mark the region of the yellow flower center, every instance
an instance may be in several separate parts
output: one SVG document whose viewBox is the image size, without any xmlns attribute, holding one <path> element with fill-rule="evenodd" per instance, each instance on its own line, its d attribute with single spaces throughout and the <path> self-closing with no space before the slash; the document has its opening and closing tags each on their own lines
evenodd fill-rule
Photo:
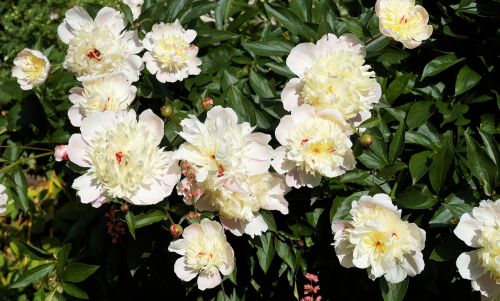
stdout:
<svg viewBox="0 0 500 301">
<path fill-rule="evenodd" d="M 33 81 L 37 80 L 45 70 L 45 61 L 41 58 L 37 57 L 31 54 L 26 57 L 26 62 L 22 68 L 23 72 L 27 75 L 28 80 Z"/>
<path fill-rule="evenodd" d="M 479 258 L 482 263 L 483 268 L 490 272 L 492 278 L 496 280 L 497 283 L 500 283 L 500 228 L 496 227 L 488 227 L 483 229 L 482 230 L 482 234 L 478 241 L 482 247 L 477 254 L 478 254 Z"/>
<path fill-rule="evenodd" d="M 383 232 L 371 232 L 367 237 L 367 242 L 370 247 L 371 245 L 372 252 L 373 254 L 380 255 L 384 254 L 388 251 L 389 245 L 388 237 L 387 233 Z"/>
<path fill-rule="evenodd" d="M 154 45 L 152 53 L 154 57 L 157 61 L 161 63 L 161 67 L 170 71 L 178 70 L 186 66 L 188 58 L 187 51 L 190 46 L 181 36 L 175 35 L 166 35 L 164 38 Z"/>
<path fill-rule="evenodd" d="M 356 117 L 357 113 L 371 109 L 372 102 L 366 100 L 377 83 L 374 72 L 369 71 L 370 66 L 364 65 L 365 61 L 363 56 L 350 51 L 341 50 L 327 54 L 319 58 L 307 71 L 304 76 L 304 86 L 301 95 L 303 103 L 309 104 L 318 109 L 334 109 L 340 112 L 347 119 Z"/>
</svg>

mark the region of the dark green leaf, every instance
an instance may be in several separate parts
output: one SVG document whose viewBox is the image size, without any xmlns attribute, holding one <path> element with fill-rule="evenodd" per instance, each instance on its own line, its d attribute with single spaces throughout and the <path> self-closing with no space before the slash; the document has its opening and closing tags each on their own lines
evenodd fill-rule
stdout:
<svg viewBox="0 0 500 301">
<path fill-rule="evenodd" d="M 66 294 L 81 299 L 89 300 L 89 297 L 87 293 L 76 286 L 72 284 L 64 282 L 61 282 L 61 286 Z"/>
<path fill-rule="evenodd" d="M 266 274 L 268 270 L 274 257 L 275 252 L 274 243 L 274 238 L 272 232 L 268 232 L 258 237 L 260 240 L 260 245 L 257 245 L 257 253 L 258 261 L 259 265 Z"/>
<path fill-rule="evenodd" d="M 96 272 L 99 267 L 100 266 L 86 264 L 82 263 L 70 263 L 66 268 L 64 272 L 61 277 L 62 280 L 67 282 L 78 283 L 83 281 L 86 279 L 95 272 Z"/>
<path fill-rule="evenodd" d="M 465 59 L 463 58 L 458 59 L 454 54 L 448 54 L 436 58 L 429 62 L 424 68 L 421 79 L 422 80 L 427 77 L 436 75 L 454 65 L 463 60 Z"/>
<path fill-rule="evenodd" d="M 392 140 L 389 147 L 389 155 L 388 160 L 390 164 L 395 162 L 398 157 L 401 156 L 403 149 L 405 128 L 404 123 L 401 123 L 392 138 Z"/>
<path fill-rule="evenodd" d="M 414 209 L 427 209 L 432 207 L 436 204 L 438 200 L 429 190 L 427 186 L 421 185 L 416 185 L 406 189 L 396 200 L 397 205 L 403 208 Z"/>
<path fill-rule="evenodd" d="M 290 51 L 294 46 L 294 45 L 287 41 L 281 40 L 264 41 L 242 42 L 242 47 L 248 51 L 256 55 L 267 56 L 275 56 L 288 55 Z"/>
<path fill-rule="evenodd" d="M 462 94 L 468 91 L 477 85 L 481 79 L 481 76 L 465 64 L 460 70 L 457 76 L 455 88 L 455 96 L 461 95 Z"/>
<path fill-rule="evenodd" d="M 401 301 L 404 299 L 409 283 L 409 277 L 405 278 L 406 279 L 399 283 L 391 283 L 386 281 L 385 278 L 381 277 L 379 281 L 380 286 L 382 294 L 384 301 Z"/>
<path fill-rule="evenodd" d="M 20 288 L 25 287 L 41 279 L 47 275 L 54 269 L 55 265 L 55 263 L 45 263 L 47 264 L 42 264 L 23 273 L 11 286 L 11 288 Z"/>
<path fill-rule="evenodd" d="M 129 210 L 125 216 L 126 222 L 130 233 L 135 240 L 135 232 L 136 226 L 135 221 L 135 217 L 132 211 Z"/>
<path fill-rule="evenodd" d="M 432 162 L 429 169 L 429 176 L 431 184 L 433 189 L 438 193 L 440 192 L 445 182 L 449 177 L 449 172 L 454 160 L 454 156 L 453 151 L 450 146 L 452 142 L 449 140 L 445 140 L 441 147 L 436 154 L 432 157 Z"/>
<path fill-rule="evenodd" d="M 431 160 L 430 159 L 432 152 L 428 151 L 422 151 L 424 152 L 417 153 L 412 156 L 409 163 L 409 168 L 413 183 L 413 185 L 420 179 L 428 172 Z"/>
<path fill-rule="evenodd" d="M 167 217 L 165 213 L 159 210 L 154 209 L 152 210 L 151 210 L 146 213 L 135 215 L 135 229 L 136 229 L 156 223 L 162 221 Z"/>
</svg>

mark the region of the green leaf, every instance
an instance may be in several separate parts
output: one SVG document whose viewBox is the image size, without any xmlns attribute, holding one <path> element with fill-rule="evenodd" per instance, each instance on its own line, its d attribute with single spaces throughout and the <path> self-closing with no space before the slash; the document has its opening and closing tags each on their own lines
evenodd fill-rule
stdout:
<svg viewBox="0 0 500 301">
<path fill-rule="evenodd" d="M 447 197 L 442 205 L 434 214 L 434 215 L 429 222 L 430 225 L 435 227 L 442 226 L 449 226 L 451 219 L 459 220 L 464 213 L 472 211 L 472 205 L 468 204 L 462 199 L 453 194 L 452 194 Z"/>
<path fill-rule="evenodd" d="M 217 6 L 215 10 L 216 28 L 218 30 L 223 30 L 224 28 L 224 24 L 227 18 L 230 7 L 231 9 L 232 0 L 220 0 L 218 1 L 217 2 Z"/>
<path fill-rule="evenodd" d="M 436 75 L 463 60 L 465 59 L 463 58 L 458 59 L 455 54 L 448 54 L 446 55 L 440 56 L 427 63 L 422 73 L 421 80 L 422 80 L 427 77 Z"/>
<path fill-rule="evenodd" d="M 466 132 L 465 135 L 467 146 L 467 161 L 468 165 L 471 170 L 473 176 L 477 178 L 483 188 L 484 193 L 489 196 L 492 195 L 495 185 L 495 180 L 498 173 L 498 168 L 488 154 L 480 148 L 476 141 L 472 138 L 468 132 Z"/>
<path fill-rule="evenodd" d="M 227 93 L 226 100 L 226 105 L 231 108 L 236 112 L 238 116 L 240 121 L 246 121 L 252 124 L 256 124 L 256 115 L 255 108 L 251 102 L 245 97 L 241 91 L 237 86 L 233 85 L 229 89 Z"/>
<path fill-rule="evenodd" d="M 433 115 L 431 108 L 435 102 L 431 101 L 418 101 L 412 105 L 408 113 L 406 120 L 407 125 L 410 129 L 417 128 L 423 124 Z"/>
<path fill-rule="evenodd" d="M 77 298 L 82 299 L 88 300 L 89 298 L 88 294 L 84 291 L 76 286 L 72 284 L 64 282 L 61 282 L 61 286 L 63 289 L 64 293 Z"/>
<path fill-rule="evenodd" d="M 500 151 L 498 143 L 497 143 L 492 135 L 481 129 L 478 129 L 480 135 L 482 139 L 485 146 L 485 150 L 488 155 L 494 162 L 497 167 L 499 167 L 500 165 Z"/>
<path fill-rule="evenodd" d="M 125 216 L 126 222 L 130 233 L 135 240 L 135 232 L 136 226 L 135 221 L 135 217 L 132 211 L 129 210 Z"/>
<path fill-rule="evenodd" d="M 275 220 L 273 215 L 271 211 L 263 210 L 260 213 L 266 223 L 267 223 L 269 231 L 276 232 L 277 232 L 277 228 Z"/>
<path fill-rule="evenodd" d="M 429 257 L 431 260 L 439 262 L 450 261 L 455 261 L 456 259 L 462 251 L 463 242 L 457 238 L 453 234 L 440 242 L 434 249 Z"/>
<path fill-rule="evenodd" d="M 256 55 L 267 56 L 277 56 L 288 55 L 290 51 L 295 45 L 290 42 L 276 39 L 274 40 L 266 41 L 262 41 L 242 42 L 242 47 L 248 51 Z"/>
<path fill-rule="evenodd" d="M 275 239 L 275 248 L 276 252 L 280 258 L 284 260 L 287 265 L 292 269 L 294 268 L 294 264 L 295 256 L 289 244 L 278 239 Z"/>
<path fill-rule="evenodd" d="M 416 185 L 406 189 L 396 200 L 396 202 L 399 207 L 411 209 L 427 209 L 432 207 L 439 201 L 429 190 L 426 185 Z"/>
<path fill-rule="evenodd" d="M 432 187 L 436 193 L 440 192 L 445 182 L 449 177 L 448 175 L 454 160 L 454 156 L 453 151 L 450 146 L 451 146 L 451 139 L 447 139 L 442 143 L 441 147 L 436 154 L 432 157 L 432 162 L 429 169 L 429 176 Z"/>
<path fill-rule="evenodd" d="M 86 264 L 82 263 L 70 263 L 66 268 L 61 277 L 62 280 L 67 282 L 78 283 L 83 281 L 86 279 L 95 272 L 96 272 L 99 267 L 100 266 Z"/>
<path fill-rule="evenodd" d="M 430 157 L 432 153 L 433 152 L 427 151 L 422 151 L 424 152 L 417 153 L 412 156 L 409 163 L 409 168 L 412 179 L 412 183 L 413 185 L 427 173 L 431 162 Z"/>
<path fill-rule="evenodd" d="M 29 201 L 30 203 L 27 193 L 27 182 L 24 173 L 21 168 L 17 167 L 12 169 L 12 176 L 16 185 L 14 189 L 16 193 L 17 197 L 15 198 L 14 199 L 19 207 L 24 211 L 27 212 L 29 208 Z"/>
<path fill-rule="evenodd" d="M 70 254 L 72 247 L 72 245 L 70 244 L 64 244 L 58 251 L 56 255 L 57 261 L 56 267 L 58 275 L 63 272 L 63 268 L 66 264 L 68 258 Z"/>
<path fill-rule="evenodd" d="M 269 81 L 260 74 L 252 70 L 251 69 L 249 78 L 250 80 L 250 85 L 257 95 L 264 98 L 269 98 L 274 97 L 276 96 L 276 92 L 272 86 L 271 85 Z"/>
<path fill-rule="evenodd" d="M 265 2 L 264 7 L 267 13 L 275 17 L 277 21 L 290 31 L 290 33 L 294 34 L 298 34 L 302 27 L 303 27 L 302 23 L 297 15 L 287 8 L 275 6 L 271 6 Z"/>
<path fill-rule="evenodd" d="M 457 76 L 455 87 L 455 96 L 461 95 L 462 94 L 468 91 L 477 85 L 481 79 L 481 76 L 465 64 L 460 70 Z"/>
<path fill-rule="evenodd" d="M 19 250 L 20 254 L 24 255 L 30 258 L 31 259 L 38 260 L 42 260 L 51 259 L 54 257 L 50 253 L 42 249 L 33 246 L 25 242 L 18 239 L 15 239 L 11 242 L 16 245 Z"/>
<path fill-rule="evenodd" d="M 392 105 L 397 98 L 403 93 L 408 85 L 409 82 L 412 77 L 412 74 L 404 74 L 404 75 L 396 77 L 389 85 L 386 89 L 385 92 L 385 96 L 388 103 Z"/>
<path fill-rule="evenodd" d="M 399 156 L 401 156 L 403 149 L 404 143 L 404 139 L 405 127 L 404 123 L 401 123 L 392 138 L 392 140 L 389 146 L 389 155 L 388 159 L 389 163 L 390 164 L 394 163 Z"/>
<path fill-rule="evenodd" d="M 54 269 L 55 265 L 55 263 L 45 263 L 47 264 L 42 264 L 31 269 L 22 274 L 11 286 L 11 288 L 20 288 L 25 287 L 41 279 L 47 275 Z"/>
<path fill-rule="evenodd" d="M 260 240 L 260 245 L 257 245 L 257 253 L 258 261 L 259 265 L 266 274 L 271 264 L 275 254 L 274 242 L 274 238 L 272 232 L 268 232 L 263 235 L 259 236 Z"/>
<path fill-rule="evenodd" d="M 167 217 L 165 213 L 159 210 L 154 209 L 152 210 L 151 210 L 146 213 L 135 215 L 135 229 L 136 229 L 156 223 L 162 221 Z"/>
<path fill-rule="evenodd" d="M 385 278 L 381 277 L 379 281 L 380 289 L 381 287 L 382 296 L 384 301 L 401 301 L 404 299 L 409 283 L 409 279 L 408 277 L 400 283 L 391 283 L 386 281 Z"/>
</svg>

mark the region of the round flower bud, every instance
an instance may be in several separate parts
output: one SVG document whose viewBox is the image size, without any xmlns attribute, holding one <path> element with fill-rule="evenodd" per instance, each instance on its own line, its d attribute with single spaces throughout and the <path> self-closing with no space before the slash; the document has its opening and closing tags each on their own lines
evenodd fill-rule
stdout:
<svg viewBox="0 0 500 301">
<path fill-rule="evenodd" d="M 205 110 L 209 110 L 213 107 L 214 103 L 213 99 L 209 97 L 207 97 L 203 99 L 202 104 Z"/>
<path fill-rule="evenodd" d="M 367 134 L 363 134 L 361 137 L 360 141 L 363 146 L 367 147 L 371 145 L 372 145 L 373 141 L 373 139 L 371 135 Z"/>
<path fill-rule="evenodd" d="M 162 106 L 160 110 L 162 116 L 166 118 L 170 117 L 173 111 L 173 109 L 171 105 L 167 104 L 163 106 Z"/>
<path fill-rule="evenodd" d="M 183 229 L 181 225 L 177 224 L 172 224 L 169 229 L 172 236 L 174 237 L 178 237 L 182 235 L 183 231 Z"/>
</svg>

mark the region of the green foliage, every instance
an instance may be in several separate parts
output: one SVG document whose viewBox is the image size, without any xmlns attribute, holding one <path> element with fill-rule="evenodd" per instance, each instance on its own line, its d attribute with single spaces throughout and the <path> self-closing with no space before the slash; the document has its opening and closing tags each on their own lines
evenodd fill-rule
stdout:
<svg viewBox="0 0 500 301">
<path fill-rule="evenodd" d="M 45 85 L 32 91 L 22 91 L 10 76 L 14 55 L 24 47 L 44 50 L 54 65 L 62 62 L 66 48 L 57 38 L 57 27 L 68 8 L 83 1 L 8 1 L 0 3 L 0 54 L 0 130 L 1 156 L 0 183 L 6 185 L 11 200 L 6 215 L 0 219 L 0 300 L 136 300 L 140 299 L 235 300 L 293 300 L 300 297 L 306 272 L 319 274 L 323 300 L 403 300 L 441 299 L 476 300 L 479 293 L 471 293 L 469 281 L 460 279 L 455 266 L 456 256 L 467 247 L 454 237 L 452 231 L 460 217 L 486 198 L 497 199 L 500 183 L 499 113 L 500 107 L 498 56 L 500 49 L 498 33 L 498 1 L 420 1 L 429 13 L 434 32 L 431 39 L 412 51 L 392 40 L 378 35 L 378 21 L 373 9 L 374 1 L 308 0 L 276 1 L 206 0 L 146 0 L 140 18 L 132 22 L 129 9 L 115 1 L 95 1 L 84 6 L 94 14 L 103 4 L 122 8 L 131 27 L 141 28 L 141 39 L 154 23 L 180 20 L 184 27 L 196 29 L 202 73 L 180 83 L 162 84 L 146 71 L 137 84 L 138 96 L 133 105 L 136 110 L 150 108 L 159 115 L 162 105 L 171 104 L 173 112 L 165 121 L 165 146 L 172 150 L 182 142 L 177 133 L 180 121 L 189 114 L 204 115 L 202 99 L 210 96 L 215 104 L 232 107 L 240 118 L 257 126 L 260 131 L 272 134 L 284 112 L 279 93 L 293 75 L 285 65 L 286 56 L 298 42 L 314 42 L 325 33 L 353 33 L 367 44 L 367 63 L 372 66 L 383 89 L 383 97 L 362 126 L 374 141 L 370 146 L 362 146 L 357 135 L 352 136 L 358 168 L 338 178 L 326 180 L 317 188 L 293 190 L 286 196 L 290 207 L 290 215 L 262 212 L 270 231 L 256 238 L 227 236 L 236 255 L 237 271 L 223 280 L 224 287 L 200 292 L 194 282 L 184 283 L 175 276 L 173 266 L 177 256 L 166 250 L 172 239 L 168 229 L 173 222 L 187 224 L 199 219 L 185 217 L 191 209 L 175 194 L 155 206 L 122 208 L 120 201 L 95 209 L 81 203 L 70 186 L 78 174 L 74 165 L 56 164 L 51 155 L 55 144 L 66 144 L 70 134 L 77 132 L 67 118 L 69 88 L 77 86 L 74 75 L 57 66 Z M 368 278 L 365 270 L 341 268 L 332 245 L 331 221 L 349 218 L 350 203 L 364 194 L 389 193 L 409 221 L 416 223 L 427 232 L 423 273 L 396 285 Z M 215 22 L 204 22 L 198 17 L 210 13 Z M 48 19 L 52 11 L 59 16 L 54 20 Z"/>
</svg>

